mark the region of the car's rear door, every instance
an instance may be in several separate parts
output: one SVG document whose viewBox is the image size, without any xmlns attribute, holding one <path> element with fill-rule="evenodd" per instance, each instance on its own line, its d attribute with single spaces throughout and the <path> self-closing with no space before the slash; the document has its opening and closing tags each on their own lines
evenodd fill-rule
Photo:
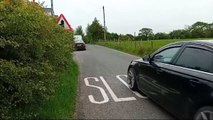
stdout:
<svg viewBox="0 0 213 120">
<path fill-rule="evenodd" d="M 207 96 L 209 88 L 207 84 L 206 84 L 208 79 L 212 79 L 213 78 L 211 74 L 212 74 L 213 70 L 213 54 L 211 50 L 204 47 L 202 47 L 198 45 L 186 45 L 184 49 L 181 54 L 177 57 L 175 61 L 172 62 L 175 64 L 169 64 L 171 65 L 166 64 L 162 65 L 163 64 L 158 64 L 158 66 L 162 68 L 161 69 L 160 78 L 158 82 L 162 88 L 166 88 L 161 90 L 161 94 L 164 98 L 163 97 L 164 101 L 161 101 L 167 108 L 170 111 L 174 113 L 179 116 L 182 116 L 187 117 L 187 114 L 192 113 L 192 106 L 197 103 L 200 99 L 201 98 L 206 99 L 205 96 Z"/>
</svg>

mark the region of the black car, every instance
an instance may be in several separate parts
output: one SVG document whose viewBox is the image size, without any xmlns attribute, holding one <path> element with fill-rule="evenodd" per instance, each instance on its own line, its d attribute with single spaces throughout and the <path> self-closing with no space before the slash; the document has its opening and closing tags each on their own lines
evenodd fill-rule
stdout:
<svg viewBox="0 0 213 120">
<path fill-rule="evenodd" d="M 173 43 L 166 46 L 158 50 L 152 54 L 146 56 L 141 59 L 132 61 L 129 66 L 128 71 L 128 76 L 127 80 L 129 87 L 133 90 L 139 90 L 164 108 L 175 116 L 180 119 L 208 120 L 213 120 L 213 40 L 202 40 L 198 41 L 179 42 Z"/>
</svg>

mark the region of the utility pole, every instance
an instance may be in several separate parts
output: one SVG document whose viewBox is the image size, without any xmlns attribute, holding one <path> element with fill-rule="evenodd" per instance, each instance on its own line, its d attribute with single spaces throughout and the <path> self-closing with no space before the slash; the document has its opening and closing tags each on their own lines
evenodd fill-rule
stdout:
<svg viewBox="0 0 213 120">
<path fill-rule="evenodd" d="M 51 0 L 51 10 L 52 8 L 51 14 L 54 15 L 53 2 L 53 0 Z"/>
<path fill-rule="evenodd" d="M 104 39 L 106 42 L 106 27 L 105 14 L 105 9 L 103 5 L 103 15 L 104 27 Z"/>
</svg>

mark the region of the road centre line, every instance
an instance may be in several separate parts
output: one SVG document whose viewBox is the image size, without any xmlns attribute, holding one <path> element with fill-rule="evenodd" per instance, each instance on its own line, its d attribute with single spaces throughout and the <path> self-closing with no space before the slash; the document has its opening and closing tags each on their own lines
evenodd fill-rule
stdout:
<svg viewBox="0 0 213 120">
<path fill-rule="evenodd" d="M 117 75 L 116 78 L 120 81 L 129 89 L 137 96 L 140 98 L 147 99 L 147 97 L 143 96 L 139 93 L 135 91 L 132 91 L 129 87 L 129 85 L 120 77 L 123 76 L 127 78 L 127 75 L 123 74 L 124 75 Z"/>
</svg>

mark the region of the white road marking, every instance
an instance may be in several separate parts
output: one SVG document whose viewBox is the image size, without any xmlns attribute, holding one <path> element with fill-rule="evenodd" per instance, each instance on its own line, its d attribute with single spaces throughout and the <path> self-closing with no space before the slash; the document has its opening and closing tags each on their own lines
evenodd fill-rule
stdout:
<svg viewBox="0 0 213 120">
<path fill-rule="evenodd" d="M 117 75 L 116 78 L 123 83 L 126 87 L 130 89 L 128 84 L 121 78 L 123 76 L 127 78 L 127 75 Z M 143 96 L 139 93 L 135 91 L 130 90 L 134 93 L 134 94 L 140 98 L 146 99 L 148 97 Z"/>
<path fill-rule="evenodd" d="M 98 78 L 94 77 L 87 77 L 89 78 L 85 78 L 84 81 L 86 85 L 87 86 L 99 89 L 104 99 L 103 101 L 95 101 L 94 97 L 92 96 L 94 95 L 90 95 L 88 96 L 91 103 L 98 104 L 103 104 L 108 102 L 109 100 L 109 99 L 104 89 L 100 87 L 94 85 L 90 85 L 88 80 L 91 79 L 95 80 L 97 83 L 99 81 Z"/>
<path fill-rule="evenodd" d="M 116 102 L 129 101 L 136 100 L 136 98 L 134 97 L 120 98 L 117 97 L 108 84 L 102 76 L 100 76 L 100 80 L 101 79 L 103 83 L 106 87 L 114 101 Z"/>
</svg>

